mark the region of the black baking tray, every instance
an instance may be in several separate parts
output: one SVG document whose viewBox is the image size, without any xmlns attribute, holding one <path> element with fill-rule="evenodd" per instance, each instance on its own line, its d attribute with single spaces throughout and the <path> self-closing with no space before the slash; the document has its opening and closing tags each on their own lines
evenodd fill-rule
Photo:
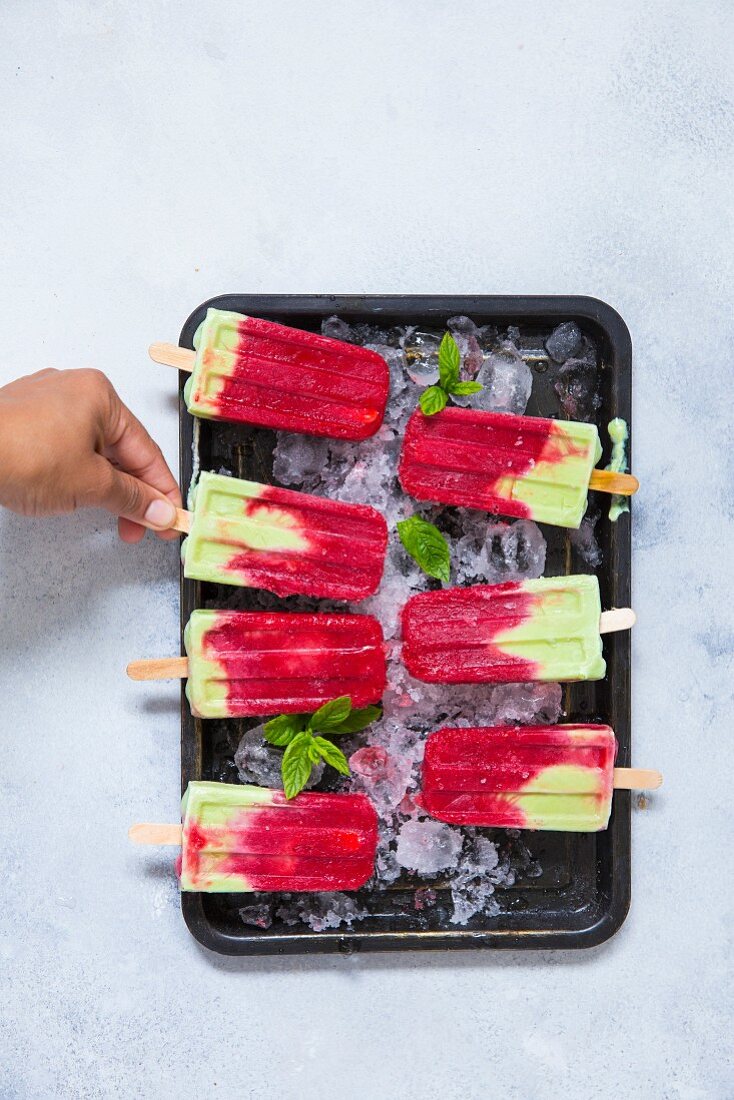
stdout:
<svg viewBox="0 0 734 1100">
<path fill-rule="evenodd" d="M 356 900 L 371 914 L 349 930 L 317 931 L 275 922 L 266 930 L 244 925 L 237 910 L 248 903 L 248 895 L 182 893 L 182 914 L 195 939 L 211 950 L 228 955 L 313 953 L 434 948 L 577 948 L 595 946 L 612 936 L 623 923 L 630 903 L 630 792 L 617 791 L 608 830 L 597 834 L 523 833 L 523 840 L 544 871 L 539 878 L 521 880 L 513 887 L 496 890 L 501 911 L 495 916 L 477 914 L 462 928 L 450 924 L 439 881 L 399 881 L 389 890 L 360 890 Z M 336 314 L 351 323 L 443 327 L 448 318 L 463 313 L 479 324 L 518 325 L 522 337 L 545 333 L 564 320 L 574 320 L 597 346 L 602 403 L 596 421 L 601 429 L 614 417 L 623 417 L 631 425 L 631 339 L 625 323 L 616 311 L 600 300 L 583 296 L 420 296 L 262 295 L 228 294 L 199 305 L 183 325 L 179 345 L 191 348 L 194 333 L 209 306 L 260 316 L 302 329 L 318 331 L 323 318 Z M 619 742 L 618 765 L 630 765 L 630 632 L 605 635 L 604 650 L 608 671 L 604 681 L 564 686 L 564 721 L 604 721 L 614 728 Z M 181 710 L 182 791 L 191 779 L 238 779 L 232 760 L 239 737 L 255 721 L 203 721 L 193 718 L 182 691 Z M 272 481 L 273 432 L 200 420 L 198 452 L 203 470 L 225 465 L 239 476 L 265 482 Z M 603 608 L 630 606 L 631 583 L 631 516 L 624 513 L 614 525 L 603 516 L 596 531 L 604 556 L 598 572 Z M 194 608 L 232 602 L 233 589 L 186 580 L 181 573 L 181 631 Z M 590 571 L 579 561 L 564 529 L 542 527 L 548 543 L 546 574 Z M 183 375 L 180 398 L 180 473 L 184 497 L 192 477 L 194 422 L 183 403 Z M 541 362 L 537 364 L 528 414 L 559 415 Z M 436 886 L 438 903 L 417 913 L 412 903 L 416 886 Z M 241 588 L 236 605 L 245 609 L 253 594 Z M 495 841 L 501 839 L 500 831 L 489 831 Z"/>
</svg>

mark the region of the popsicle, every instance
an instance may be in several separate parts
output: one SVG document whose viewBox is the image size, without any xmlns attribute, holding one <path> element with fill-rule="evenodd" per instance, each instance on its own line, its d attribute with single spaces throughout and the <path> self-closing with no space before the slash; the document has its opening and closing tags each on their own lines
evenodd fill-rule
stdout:
<svg viewBox="0 0 734 1100">
<path fill-rule="evenodd" d="M 136 843 L 181 844 L 178 866 L 182 891 L 230 892 L 273 891 L 346 891 L 359 889 L 373 874 L 377 837 L 377 813 L 368 798 L 359 794 L 303 793 L 288 801 L 282 792 L 261 787 L 201 781 L 190 782 L 182 799 L 183 826 L 144 824 L 133 826 L 128 834 Z"/>
<path fill-rule="evenodd" d="M 205 581 L 262 588 L 284 597 L 293 594 L 354 601 L 363 599 L 377 590 L 382 574 L 388 535 L 385 518 L 372 507 L 329 500 L 293 491 L 203 471 L 190 499 L 193 509 L 184 526 L 191 532 L 181 545 L 185 576 Z"/>
<path fill-rule="evenodd" d="M 399 467 L 399 479 L 405 491 L 420 500 L 486 510 L 490 512 L 578 529 L 586 509 L 588 488 L 628 495 L 637 491 L 638 481 L 630 475 L 594 468 L 602 452 L 596 425 L 450 407 L 431 417 L 416 409 L 407 425 Z"/>
<path fill-rule="evenodd" d="M 602 613 L 597 577 L 589 575 L 544 578 L 491 585 L 480 585 L 420 593 L 411 597 L 402 610 L 403 660 L 411 675 L 426 682 L 451 683 L 597 680 L 604 676 L 606 668 L 599 634 L 632 626 L 635 616 L 629 608 Z"/>
<path fill-rule="evenodd" d="M 338 696 L 349 695 L 355 708 L 379 701 L 385 689 L 386 665 L 382 631 L 378 621 L 371 616 L 351 615 L 194 610 L 183 635 L 187 657 L 132 662 L 126 670 L 133 680 L 188 678 L 186 693 L 193 715 L 205 718 L 218 718 L 310 712 Z"/>
<path fill-rule="evenodd" d="M 422 789 L 415 801 L 433 817 L 454 824 L 507 828 L 589 832 L 606 829 L 610 815 L 613 789 L 649 789 L 661 786 L 661 773 L 643 769 L 613 768 L 618 746 L 612 729 L 604 725 L 568 724 L 559 726 L 444 728 L 428 736 L 422 768 Z"/>
<path fill-rule="evenodd" d="M 384 416 L 389 386 L 389 371 L 385 360 L 372 350 L 231 311 L 209 308 L 194 338 L 195 352 L 166 344 L 153 344 L 149 351 L 153 360 L 193 372 L 183 391 L 188 410 L 199 417 L 248 423 L 256 426 L 350 440 L 364 440 L 378 431 Z"/>
</svg>

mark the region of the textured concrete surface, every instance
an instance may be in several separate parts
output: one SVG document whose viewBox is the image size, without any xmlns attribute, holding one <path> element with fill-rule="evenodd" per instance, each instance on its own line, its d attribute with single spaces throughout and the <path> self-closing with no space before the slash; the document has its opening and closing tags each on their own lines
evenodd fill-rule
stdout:
<svg viewBox="0 0 734 1100">
<path fill-rule="evenodd" d="M 633 908 L 615 940 L 587 954 L 438 955 L 231 962 L 205 954 L 182 926 L 174 882 L 154 857 L 129 848 L 125 833 L 131 820 L 174 818 L 177 811 L 178 733 L 176 688 L 141 693 L 121 672 L 128 658 L 176 646 L 176 550 L 151 539 L 135 550 L 118 545 L 106 515 L 33 522 L 0 515 L 3 902 L 0 908 L 0 1094 L 3 1098 L 216 1096 L 313 1100 L 342 1096 L 599 1100 L 624 1095 L 703 1100 L 731 1098 L 731 725 L 734 630 L 730 596 L 734 510 L 732 448 L 732 5 L 722 2 L 466 3 L 217 3 L 28 0 L 3 5 L 0 79 L 3 380 L 43 365 L 103 367 L 176 462 L 174 380 L 145 357 L 150 339 L 174 339 L 190 307 L 221 291 L 586 292 L 611 301 L 627 320 L 635 342 L 635 467 L 644 487 L 635 511 L 634 745 L 637 762 L 663 769 L 667 784 L 648 812 L 635 814 Z"/>
</svg>

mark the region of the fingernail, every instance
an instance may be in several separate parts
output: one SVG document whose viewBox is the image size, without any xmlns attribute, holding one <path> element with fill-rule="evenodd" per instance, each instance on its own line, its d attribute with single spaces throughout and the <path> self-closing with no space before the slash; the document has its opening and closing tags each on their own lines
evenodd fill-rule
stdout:
<svg viewBox="0 0 734 1100">
<path fill-rule="evenodd" d="M 144 517 L 145 521 L 156 528 L 167 529 L 171 527 L 175 520 L 175 508 L 173 504 L 160 498 L 152 501 L 146 511 Z"/>
</svg>

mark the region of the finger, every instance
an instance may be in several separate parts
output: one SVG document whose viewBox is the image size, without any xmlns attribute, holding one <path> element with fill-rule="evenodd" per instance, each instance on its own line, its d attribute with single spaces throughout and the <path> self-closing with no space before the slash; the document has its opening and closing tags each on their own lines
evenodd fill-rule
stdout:
<svg viewBox="0 0 734 1100">
<path fill-rule="evenodd" d="M 158 446 L 141 423 L 122 402 L 112 387 L 110 393 L 111 402 L 107 422 L 104 426 L 104 439 L 101 453 L 119 468 L 163 493 L 177 506 L 181 506 L 181 496 L 177 483 Z"/>
<path fill-rule="evenodd" d="M 44 368 L 27 376 L 27 380 L 38 380 L 46 377 L 52 374 L 58 374 L 59 372 L 57 368 L 50 367 Z"/>
<path fill-rule="evenodd" d="M 164 541 L 172 541 L 179 538 L 181 534 L 178 530 L 169 530 L 156 531 L 155 533 L 156 537 Z"/>
<path fill-rule="evenodd" d="M 144 536 L 146 528 L 140 524 L 127 519 L 124 517 L 118 517 L 118 530 L 119 536 L 124 542 L 131 543 L 138 543 Z M 154 533 L 157 538 L 163 541 L 173 541 L 181 537 L 178 530 L 169 529 L 167 530 L 155 530 Z"/>
<path fill-rule="evenodd" d="M 118 533 L 121 540 L 126 543 L 131 545 L 139 543 L 143 539 L 146 529 L 141 525 L 121 516 L 118 519 Z"/>
<path fill-rule="evenodd" d="M 170 499 L 147 483 L 115 467 L 103 457 L 97 456 L 90 470 L 90 484 L 85 496 L 85 503 L 100 506 L 117 515 L 157 531 L 167 531 L 176 522 L 176 507 Z M 130 528 L 126 528 L 126 534 L 131 534 Z"/>
<path fill-rule="evenodd" d="M 140 524 L 121 516 L 118 519 L 118 533 L 121 540 L 126 543 L 131 544 L 137 544 L 142 540 L 145 534 L 146 528 Z M 155 536 L 164 541 L 173 541 L 180 538 L 180 533 L 176 530 L 154 531 Z"/>
</svg>

